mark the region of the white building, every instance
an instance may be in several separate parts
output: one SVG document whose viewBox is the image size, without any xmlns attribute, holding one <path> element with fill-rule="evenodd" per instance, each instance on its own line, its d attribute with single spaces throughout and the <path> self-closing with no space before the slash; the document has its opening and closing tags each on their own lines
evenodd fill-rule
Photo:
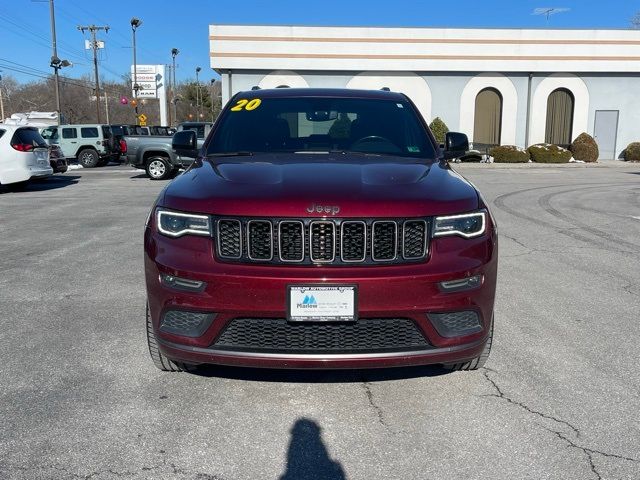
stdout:
<svg viewBox="0 0 640 480">
<path fill-rule="evenodd" d="M 543 142 L 567 144 L 583 131 L 595 136 L 603 159 L 617 158 L 629 142 L 640 141 L 640 31 L 626 30 L 472 29 L 258 26 L 210 25 L 210 66 L 221 75 L 223 103 L 238 91 L 282 86 L 307 87 L 389 88 L 407 94 L 418 107 L 427 121 L 439 116 L 452 131 L 463 131 L 477 144 L 529 145 Z"/>
</svg>

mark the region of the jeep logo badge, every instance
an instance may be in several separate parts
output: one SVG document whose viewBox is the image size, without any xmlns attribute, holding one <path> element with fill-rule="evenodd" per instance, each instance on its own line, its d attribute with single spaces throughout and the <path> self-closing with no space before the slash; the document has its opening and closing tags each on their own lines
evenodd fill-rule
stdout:
<svg viewBox="0 0 640 480">
<path fill-rule="evenodd" d="M 330 214 L 333 216 L 337 215 L 340 211 L 340 207 L 338 206 L 324 205 L 320 205 L 314 203 L 307 207 L 306 211 L 311 214 L 315 213 L 324 214 Z"/>
</svg>

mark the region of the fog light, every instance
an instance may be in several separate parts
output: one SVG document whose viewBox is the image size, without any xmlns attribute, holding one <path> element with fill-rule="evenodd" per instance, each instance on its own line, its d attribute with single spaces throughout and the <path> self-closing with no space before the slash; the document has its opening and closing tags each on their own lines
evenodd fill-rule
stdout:
<svg viewBox="0 0 640 480">
<path fill-rule="evenodd" d="M 478 314 L 473 311 L 456 311 L 458 312 L 440 313 L 429 313 L 428 317 L 440 335 L 444 337 L 454 337 L 473 334 L 481 331 L 482 328 Z"/>
<path fill-rule="evenodd" d="M 163 317 L 160 326 L 160 331 L 190 337 L 199 337 L 207 330 L 216 316 L 216 314 L 212 313 L 192 312 L 180 310 L 168 310 Z"/>
<path fill-rule="evenodd" d="M 480 275 L 475 275 L 475 276 L 449 281 L 443 281 L 438 284 L 441 291 L 448 293 L 470 290 L 481 286 L 483 277 Z"/>
<path fill-rule="evenodd" d="M 162 274 L 160 276 L 161 283 L 165 286 L 177 290 L 189 292 L 202 292 L 206 287 L 206 283 L 201 281 L 186 279 L 170 275 Z"/>
</svg>

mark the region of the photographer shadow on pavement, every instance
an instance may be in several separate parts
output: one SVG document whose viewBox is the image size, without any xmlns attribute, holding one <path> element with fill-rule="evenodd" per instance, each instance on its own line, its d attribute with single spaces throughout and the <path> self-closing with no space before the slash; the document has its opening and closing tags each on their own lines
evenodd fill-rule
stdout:
<svg viewBox="0 0 640 480">
<path fill-rule="evenodd" d="M 287 455 L 287 464 L 286 471 L 278 480 L 297 480 L 302 479 L 311 480 L 315 479 L 322 480 L 346 480 L 346 476 L 340 463 L 331 459 L 321 437 L 321 428 L 315 421 L 304 418 L 297 420 L 291 430 L 291 438 Z"/>
<path fill-rule="evenodd" d="M 46 178 L 24 182 L 20 182 L 16 184 L 9 184 L 4 186 L 0 186 L 0 193 L 11 193 L 32 192 L 52 190 L 66 187 L 72 185 L 77 184 L 81 176 L 75 175 L 55 175 Z"/>
</svg>

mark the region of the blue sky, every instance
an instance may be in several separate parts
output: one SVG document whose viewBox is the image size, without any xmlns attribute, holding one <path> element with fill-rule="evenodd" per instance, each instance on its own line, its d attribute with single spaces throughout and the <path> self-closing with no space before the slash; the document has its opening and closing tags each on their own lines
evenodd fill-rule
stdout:
<svg viewBox="0 0 640 480">
<path fill-rule="evenodd" d="M 548 26 L 555 28 L 628 28 L 630 19 L 640 8 L 640 0 L 399 0 L 390 1 L 370 0 L 273 0 L 269 1 L 247 0 L 154 0 L 150 1 L 134 0 L 55 0 L 59 57 L 74 62 L 74 67 L 63 70 L 66 76 L 78 77 L 92 73 L 91 53 L 84 50 L 84 35 L 75 28 L 80 24 L 110 25 L 111 29 L 108 34 L 101 33 L 99 38 L 105 40 L 106 48 L 101 54 L 101 76 L 112 79 L 126 73 L 132 60 L 130 18 L 135 15 L 144 21 L 137 34 L 139 64 L 169 63 L 171 47 L 180 48 L 177 75 L 179 79 L 194 78 L 196 66 L 202 66 L 201 80 L 205 82 L 216 75 L 209 67 L 208 46 L 208 25 L 212 23 L 383 26 L 403 26 L 544 28 L 548 25 L 545 17 L 530 14 L 537 7 L 563 7 L 571 10 L 550 17 Z M 51 72 L 49 60 L 51 54 L 48 0 L 0 0 L 0 70 L 2 75 L 12 75 L 22 82 L 38 79 L 34 75 L 46 75 Z"/>
</svg>

